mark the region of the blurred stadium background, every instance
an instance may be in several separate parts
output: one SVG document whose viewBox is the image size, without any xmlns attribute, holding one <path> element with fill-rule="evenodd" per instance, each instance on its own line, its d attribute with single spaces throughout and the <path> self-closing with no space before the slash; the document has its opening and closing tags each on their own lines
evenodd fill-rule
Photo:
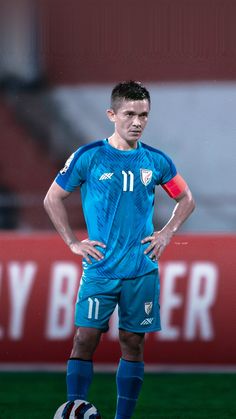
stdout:
<svg viewBox="0 0 236 419">
<path fill-rule="evenodd" d="M 68 157 L 79 145 L 111 135 L 112 127 L 105 115 L 112 86 L 118 81 L 128 79 L 142 80 L 150 90 L 152 99 L 150 120 L 143 137 L 143 141 L 164 151 L 171 156 L 193 191 L 198 207 L 164 255 L 161 263 L 163 332 L 149 337 L 147 341 L 146 359 L 148 371 L 236 371 L 236 342 L 232 327 L 235 320 L 235 301 L 236 195 L 235 191 L 236 169 L 235 157 L 236 153 L 236 27 L 235 22 L 236 2 L 232 0 L 143 0 L 56 0 L 0 0 L 0 225 L 0 370 L 64 370 L 73 334 L 73 307 L 81 271 L 81 261 L 73 257 L 54 232 L 41 203 L 51 182 Z M 113 370 L 119 356 L 115 315 L 109 331 L 97 353 L 96 368 L 100 371 Z M 78 231 L 79 238 L 86 235 L 79 193 L 68 199 L 71 225 Z M 158 189 L 155 222 L 158 229 L 164 224 L 174 204 Z M 235 411 L 229 416 L 216 412 L 210 416 L 195 416 L 191 414 L 168 417 L 235 417 Z M 0 419 L 11 417 L 6 415 L 0 413 Z M 0 401 L 6 400 L 0 390 Z"/>
</svg>

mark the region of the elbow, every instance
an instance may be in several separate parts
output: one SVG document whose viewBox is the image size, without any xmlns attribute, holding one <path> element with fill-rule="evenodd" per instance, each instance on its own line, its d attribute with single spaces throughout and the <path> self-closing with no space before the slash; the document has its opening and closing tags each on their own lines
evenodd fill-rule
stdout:
<svg viewBox="0 0 236 419">
<path fill-rule="evenodd" d="M 190 190 L 191 189 L 187 189 L 183 197 L 183 201 L 185 201 L 185 205 L 189 214 L 189 215 L 195 210 L 196 206 L 196 204 L 192 194 Z"/>
<path fill-rule="evenodd" d="M 194 200 L 192 203 L 191 209 L 191 213 L 195 210 L 196 206 L 196 205 Z"/>
<path fill-rule="evenodd" d="M 49 194 L 47 193 L 43 201 L 43 204 L 44 208 L 47 213 L 49 212 L 50 202 Z"/>
<path fill-rule="evenodd" d="M 192 194 L 189 200 L 189 206 L 190 214 L 194 211 L 196 207 L 196 203 L 193 197 L 192 198 Z"/>
</svg>

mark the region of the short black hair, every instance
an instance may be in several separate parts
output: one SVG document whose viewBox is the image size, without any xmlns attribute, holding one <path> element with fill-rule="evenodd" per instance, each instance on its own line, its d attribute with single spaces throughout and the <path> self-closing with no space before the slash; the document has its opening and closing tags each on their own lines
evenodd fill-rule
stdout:
<svg viewBox="0 0 236 419">
<path fill-rule="evenodd" d="M 137 81 L 130 80 L 128 81 L 124 81 L 117 84 L 113 89 L 111 95 L 111 108 L 116 112 L 120 105 L 123 100 L 133 100 L 131 101 L 140 100 L 148 100 L 150 107 L 151 101 L 149 92 L 146 88 L 141 82 Z"/>
</svg>

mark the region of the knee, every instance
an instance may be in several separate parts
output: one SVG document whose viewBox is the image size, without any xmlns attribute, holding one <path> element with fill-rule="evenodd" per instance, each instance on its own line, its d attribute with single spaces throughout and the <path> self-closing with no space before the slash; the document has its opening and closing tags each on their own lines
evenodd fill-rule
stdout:
<svg viewBox="0 0 236 419">
<path fill-rule="evenodd" d="M 143 359 L 144 338 L 145 334 L 132 333 L 124 331 L 120 331 L 119 337 L 122 354 L 122 357 L 127 360 L 134 361 L 142 361 Z"/>
<path fill-rule="evenodd" d="M 86 330 L 78 328 L 74 336 L 72 353 L 71 356 L 76 357 L 80 357 L 84 359 L 91 359 L 92 356 L 97 346 L 99 341 L 100 335 L 99 333 L 94 333 L 94 331 Z"/>
<path fill-rule="evenodd" d="M 91 341 L 86 334 L 80 333 L 82 332 L 78 329 L 75 334 L 74 336 L 73 343 L 74 347 L 79 348 L 88 348 L 90 347 L 92 342 Z"/>
</svg>

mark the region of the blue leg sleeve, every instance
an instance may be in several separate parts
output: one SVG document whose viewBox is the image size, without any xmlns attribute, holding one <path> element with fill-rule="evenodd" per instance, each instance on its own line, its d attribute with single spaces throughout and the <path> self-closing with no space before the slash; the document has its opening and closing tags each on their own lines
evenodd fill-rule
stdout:
<svg viewBox="0 0 236 419">
<path fill-rule="evenodd" d="M 144 369 L 144 362 L 132 362 L 121 359 L 118 367 L 116 379 L 117 385 L 117 409 L 115 419 L 130 419 L 134 411 L 136 404 L 142 385 L 143 381 Z"/>
<path fill-rule="evenodd" d="M 92 361 L 86 361 L 78 359 L 69 359 L 67 365 L 67 375 L 66 379 L 67 383 L 67 397 L 68 401 L 72 401 L 77 399 L 86 400 L 93 375 L 93 365 Z"/>
</svg>

